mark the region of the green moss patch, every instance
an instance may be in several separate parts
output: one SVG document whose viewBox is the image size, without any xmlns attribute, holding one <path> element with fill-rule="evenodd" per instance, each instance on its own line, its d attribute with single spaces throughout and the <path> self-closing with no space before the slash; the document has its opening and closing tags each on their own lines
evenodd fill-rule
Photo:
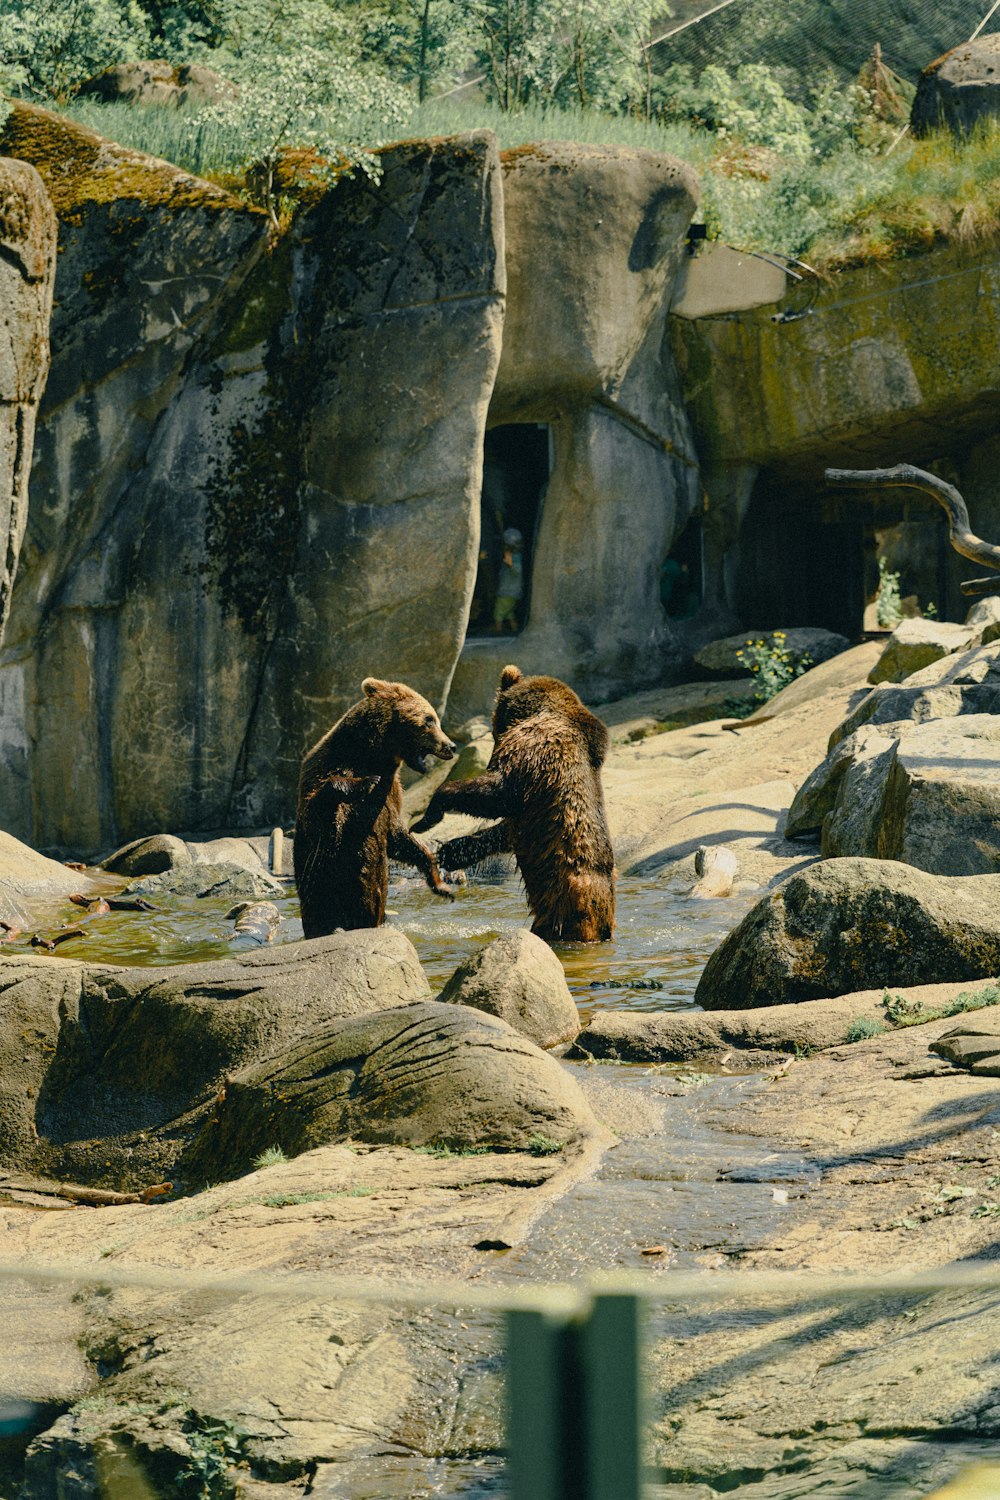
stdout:
<svg viewBox="0 0 1000 1500">
<path fill-rule="evenodd" d="M 148 208 L 159 207 L 254 214 L 258 212 L 226 190 L 192 176 L 164 162 L 110 143 L 92 130 L 65 117 L 19 101 L 13 105 L 0 138 L 0 153 L 31 163 L 40 174 L 61 220 L 75 223 L 86 206 L 133 199 Z"/>
</svg>

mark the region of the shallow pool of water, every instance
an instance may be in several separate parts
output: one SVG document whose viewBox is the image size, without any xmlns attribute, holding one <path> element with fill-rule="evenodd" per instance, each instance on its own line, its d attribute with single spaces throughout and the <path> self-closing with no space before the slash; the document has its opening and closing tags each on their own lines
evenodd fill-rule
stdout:
<svg viewBox="0 0 1000 1500">
<path fill-rule="evenodd" d="M 673 1009 L 689 1005 L 708 956 L 759 897 L 759 891 L 719 900 L 693 900 L 668 879 L 626 877 L 619 880 L 617 890 L 617 925 L 613 940 L 600 944 L 563 944 L 555 946 L 583 1018 L 600 1008 Z M 438 988 L 467 956 L 500 932 L 531 924 L 521 884 L 514 877 L 500 886 L 471 884 L 459 890 L 455 902 L 447 903 L 416 882 L 408 881 L 390 892 L 391 922 L 407 934 L 416 947 L 433 988 Z"/>
<path fill-rule="evenodd" d="M 708 955 L 758 898 L 756 891 L 721 900 L 691 900 L 685 887 L 666 877 L 624 877 L 618 883 L 617 926 L 613 940 L 599 945 L 565 944 L 555 947 L 584 1020 L 595 1010 L 608 1007 L 659 1010 L 689 1006 Z M 160 966 L 224 958 L 247 948 L 233 939 L 232 898 L 157 895 L 149 898 L 157 908 L 150 912 L 111 912 L 91 917 L 67 901 L 54 902 L 36 928 L 50 939 L 64 926 L 79 926 L 82 934 L 59 943 L 52 957 L 127 965 Z M 498 933 L 530 924 L 530 915 L 516 875 L 499 884 L 470 883 L 460 888 L 453 903 L 434 896 L 421 881 L 405 875 L 391 882 L 388 921 L 406 934 L 416 947 L 433 991 L 437 991 L 462 961 Z M 275 944 L 299 940 L 303 934 L 293 885 L 275 901 L 284 918 L 274 937 Z M 5 945 L 5 952 L 31 951 L 30 932 Z M 120 882 L 101 877 L 108 894 L 120 888 Z"/>
</svg>

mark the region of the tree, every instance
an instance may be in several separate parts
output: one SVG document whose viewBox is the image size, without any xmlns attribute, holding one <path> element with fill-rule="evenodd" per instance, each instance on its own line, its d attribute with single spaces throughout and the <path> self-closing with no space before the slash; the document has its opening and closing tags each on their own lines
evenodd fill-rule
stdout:
<svg viewBox="0 0 1000 1500">
<path fill-rule="evenodd" d="M 349 8 L 357 13 L 362 35 L 362 54 L 366 59 L 383 67 L 397 80 L 416 85 L 420 103 L 429 96 L 435 84 L 457 78 L 470 59 L 472 48 L 472 30 L 464 0 L 348 0 Z"/>
<path fill-rule="evenodd" d="M 470 0 L 467 9 L 477 28 L 476 53 L 489 92 L 503 110 L 517 110 L 532 99 L 544 105 L 604 109 L 637 108 L 648 115 L 651 109 L 652 76 L 649 49 L 653 19 L 664 14 L 667 8 L 654 0 Z"/>
<path fill-rule="evenodd" d="M 139 60 L 147 50 L 150 38 L 146 14 L 135 0 L 50 0 L 4 0 L 0 16 L 0 86 L 9 91 L 44 100 L 66 100 L 81 82 L 117 62 Z"/>
<path fill-rule="evenodd" d="M 290 146 L 310 148 L 327 162 L 319 171 L 330 179 L 359 170 L 376 179 L 379 172 L 377 153 L 370 149 L 370 141 L 385 138 L 386 130 L 403 127 L 411 102 L 403 88 L 358 59 L 353 24 L 341 16 L 340 46 L 301 45 L 296 51 L 268 56 L 266 67 L 255 66 L 250 59 L 238 59 L 228 71 L 241 88 L 238 98 L 224 100 L 203 110 L 192 121 L 193 131 L 208 122 L 232 129 L 236 138 L 235 155 L 242 165 L 256 167 L 261 184 L 261 198 L 275 229 L 279 228 L 277 174 L 284 150 Z"/>
</svg>

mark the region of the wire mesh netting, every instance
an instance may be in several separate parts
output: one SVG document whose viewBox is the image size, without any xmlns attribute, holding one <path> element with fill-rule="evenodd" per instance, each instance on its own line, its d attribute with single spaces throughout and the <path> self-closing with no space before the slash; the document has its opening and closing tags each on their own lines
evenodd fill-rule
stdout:
<svg viewBox="0 0 1000 1500">
<path fill-rule="evenodd" d="M 1000 6 L 990 15 L 992 0 L 730 0 L 720 7 L 719 0 L 673 0 L 673 18 L 662 27 L 667 34 L 656 50 L 656 66 L 661 69 L 677 62 L 689 65 L 697 73 L 712 63 L 730 69 L 749 63 L 762 63 L 781 71 L 791 88 L 797 75 L 806 87 L 818 71 L 827 70 L 846 80 L 855 78 L 877 42 L 888 65 L 903 78 L 915 83 L 921 71 L 941 54 L 968 40 L 988 15 L 981 34 L 1000 33 Z"/>
</svg>

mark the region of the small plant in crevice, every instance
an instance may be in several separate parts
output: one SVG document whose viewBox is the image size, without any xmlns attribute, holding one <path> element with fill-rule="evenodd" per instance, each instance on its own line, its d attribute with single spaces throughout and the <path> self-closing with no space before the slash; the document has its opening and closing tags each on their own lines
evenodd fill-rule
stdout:
<svg viewBox="0 0 1000 1500">
<path fill-rule="evenodd" d="M 564 1144 L 557 1141 L 541 1133 L 534 1133 L 529 1137 L 526 1148 L 532 1155 L 547 1155 L 561 1153 L 564 1149 Z"/>
<path fill-rule="evenodd" d="M 191 1453 L 174 1480 L 174 1492 L 185 1500 L 222 1500 L 233 1493 L 229 1472 L 242 1458 L 241 1441 L 247 1434 L 230 1422 L 213 1420 L 189 1411 L 182 1430 Z"/>
<path fill-rule="evenodd" d="M 446 1144 L 430 1144 L 413 1147 L 415 1153 L 429 1156 L 438 1159 L 446 1159 L 490 1154 L 492 1147 L 487 1144 L 473 1145 L 462 1147 L 452 1147 Z"/>
<path fill-rule="evenodd" d="M 920 1000 L 909 1001 L 901 994 L 892 995 L 886 990 L 883 995 L 882 1002 L 887 1020 L 892 1027 L 898 1029 L 922 1023 L 935 1017 L 940 1013 L 926 1009 Z"/>
<path fill-rule="evenodd" d="M 260 1153 L 253 1161 L 254 1170 L 260 1170 L 268 1167 L 285 1164 L 288 1159 L 282 1148 L 277 1145 L 273 1145 Z"/>
<path fill-rule="evenodd" d="M 853 1019 L 848 1025 L 845 1035 L 845 1039 L 849 1044 L 887 1033 L 888 1029 L 886 1023 L 876 1018 L 860 1016 Z"/>
</svg>

